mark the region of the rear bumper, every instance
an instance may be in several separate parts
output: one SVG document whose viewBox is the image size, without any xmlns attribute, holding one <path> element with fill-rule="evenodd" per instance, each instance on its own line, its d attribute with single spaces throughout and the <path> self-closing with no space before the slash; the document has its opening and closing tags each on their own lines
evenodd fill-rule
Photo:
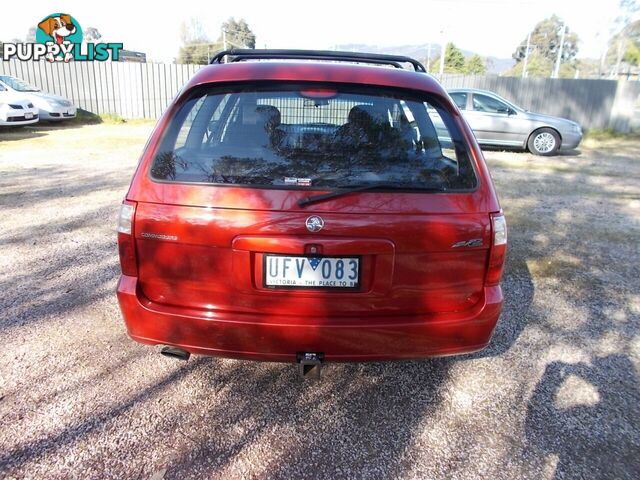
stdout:
<svg viewBox="0 0 640 480">
<path fill-rule="evenodd" d="M 442 315 L 356 318 L 352 317 L 339 318 L 264 316 L 192 310 L 155 304 L 144 297 L 137 289 L 137 278 L 123 275 L 118 284 L 117 295 L 130 338 L 142 343 L 173 345 L 197 354 L 268 361 L 295 362 L 297 352 L 323 352 L 327 361 L 373 361 L 430 357 L 474 352 L 488 345 L 502 308 L 503 296 L 500 286 L 485 288 L 484 299 L 469 311 Z"/>
</svg>

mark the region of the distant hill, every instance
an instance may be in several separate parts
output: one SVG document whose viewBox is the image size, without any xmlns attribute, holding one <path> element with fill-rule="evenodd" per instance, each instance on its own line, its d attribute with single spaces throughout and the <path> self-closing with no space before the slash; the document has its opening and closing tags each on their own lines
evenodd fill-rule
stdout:
<svg viewBox="0 0 640 480">
<path fill-rule="evenodd" d="M 355 51 L 374 53 L 382 53 L 409 56 L 423 62 L 427 57 L 427 51 L 430 44 L 414 45 L 384 46 L 378 46 L 363 44 L 343 44 L 334 46 L 336 50 Z M 516 62 L 511 58 L 501 58 L 490 56 L 484 57 L 487 61 L 488 73 L 498 74 L 510 69 Z M 431 58 L 433 59 L 439 56 L 441 48 L 439 44 L 431 44 Z M 462 50 L 463 54 L 467 57 L 473 56 L 475 52 Z M 432 66 L 432 72 L 434 69 L 432 64 Z"/>
</svg>

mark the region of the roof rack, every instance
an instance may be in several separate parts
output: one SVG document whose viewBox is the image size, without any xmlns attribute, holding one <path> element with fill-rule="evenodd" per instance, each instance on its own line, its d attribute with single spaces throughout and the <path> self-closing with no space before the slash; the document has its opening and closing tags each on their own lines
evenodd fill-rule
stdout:
<svg viewBox="0 0 640 480">
<path fill-rule="evenodd" d="M 390 65 L 398 68 L 402 68 L 401 63 L 407 63 L 411 64 L 416 72 L 421 72 L 426 73 L 425 67 L 419 62 L 411 57 L 395 55 L 353 52 L 322 50 L 303 50 L 281 49 L 230 49 L 219 52 L 211 59 L 210 64 L 222 64 L 225 57 L 230 57 L 229 62 L 236 62 L 257 59 L 296 59 L 351 62 L 375 64 L 380 65 Z"/>
</svg>

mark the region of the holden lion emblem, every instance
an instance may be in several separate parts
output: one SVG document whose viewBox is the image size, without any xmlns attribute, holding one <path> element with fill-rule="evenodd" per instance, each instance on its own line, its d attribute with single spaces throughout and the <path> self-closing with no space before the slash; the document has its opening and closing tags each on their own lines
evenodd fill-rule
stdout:
<svg viewBox="0 0 640 480">
<path fill-rule="evenodd" d="M 320 231 L 323 227 L 324 226 L 324 222 L 322 218 L 318 216 L 311 216 L 307 218 L 305 223 L 307 228 L 310 232 L 316 232 Z"/>
</svg>

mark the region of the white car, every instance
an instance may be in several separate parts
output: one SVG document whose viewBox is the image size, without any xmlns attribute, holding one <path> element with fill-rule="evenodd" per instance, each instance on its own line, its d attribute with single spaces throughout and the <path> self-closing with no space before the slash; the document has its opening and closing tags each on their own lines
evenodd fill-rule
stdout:
<svg viewBox="0 0 640 480">
<path fill-rule="evenodd" d="M 0 93 L 6 93 L 9 98 L 27 99 L 39 109 L 40 120 L 57 121 L 76 117 L 77 109 L 72 102 L 60 96 L 42 92 L 40 89 L 12 76 L 0 75 Z"/>
<path fill-rule="evenodd" d="M 0 126 L 22 126 L 37 123 L 39 119 L 38 109 L 29 100 L 23 99 L 6 99 L 2 92 L 0 92 Z"/>
</svg>

